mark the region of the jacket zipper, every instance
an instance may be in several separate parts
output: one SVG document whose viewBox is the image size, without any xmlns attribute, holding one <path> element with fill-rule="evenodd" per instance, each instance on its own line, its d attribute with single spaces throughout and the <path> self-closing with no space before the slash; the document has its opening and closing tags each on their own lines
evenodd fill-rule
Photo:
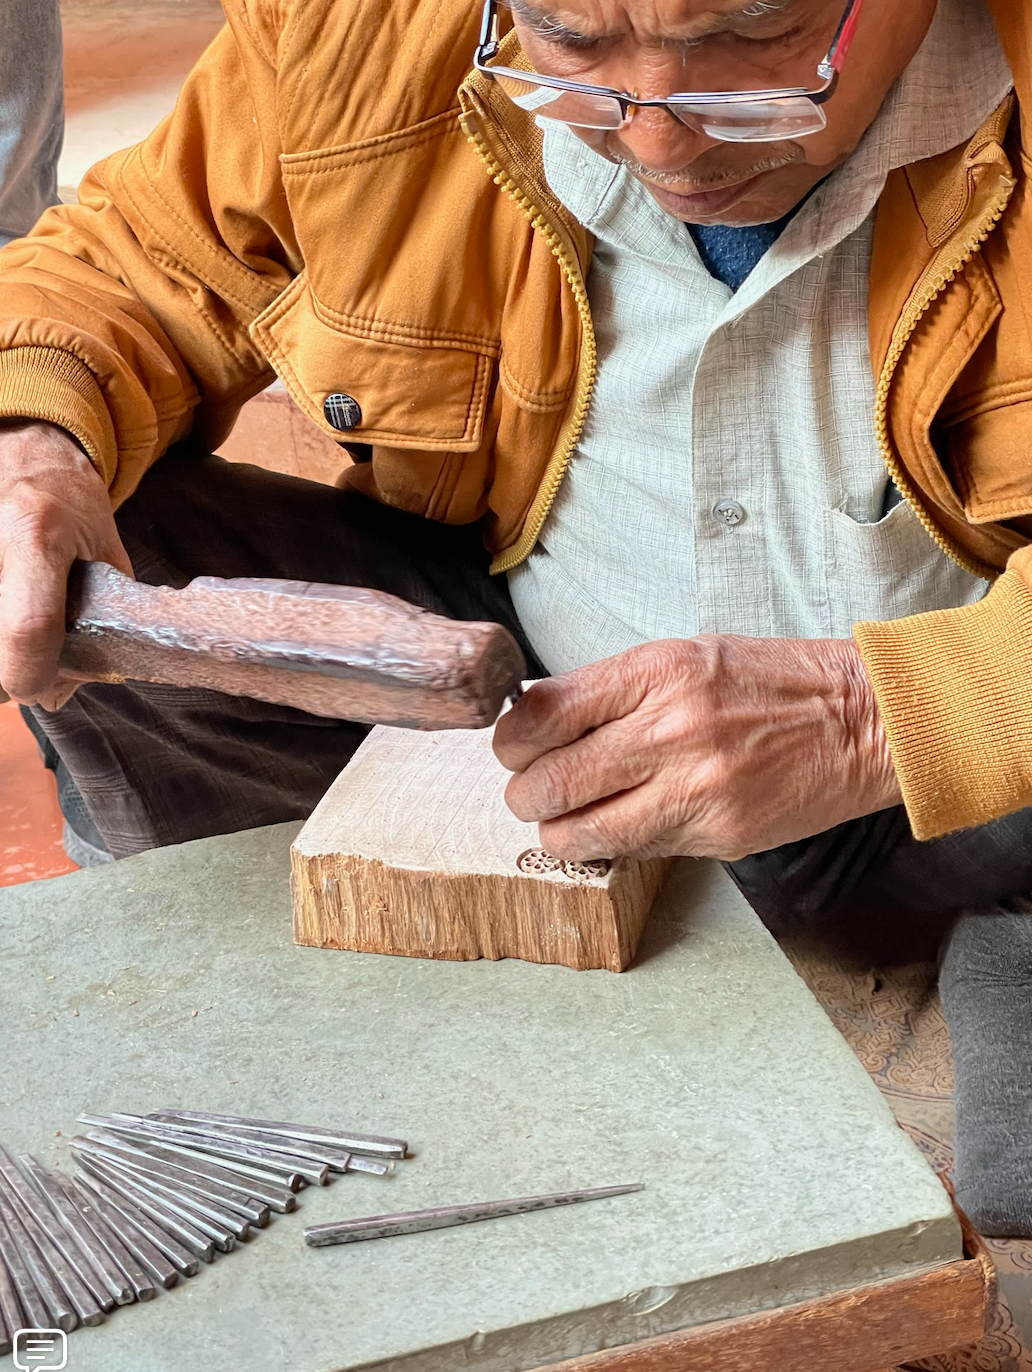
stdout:
<svg viewBox="0 0 1032 1372">
<path fill-rule="evenodd" d="M 938 266 L 919 282 L 898 323 L 877 383 L 875 399 L 875 431 L 882 458 L 891 478 L 936 545 L 965 570 L 981 578 L 995 574 L 994 570 L 971 558 L 951 539 L 944 534 L 920 503 L 910 482 L 904 474 L 889 437 L 888 426 L 888 397 L 893 377 L 901 357 L 922 318 L 935 300 L 979 251 L 1005 212 L 1016 182 L 1007 176 L 1001 190 L 997 193 L 955 255 L 943 266 Z"/>
<path fill-rule="evenodd" d="M 518 540 L 493 560 L 490 570 L 493 575 L 508 572 L 525 560 L 535 545 L 571 462 L 573 453 L 582 433 L 594 388 L 597 368 L 597 347 L 586 288 L 580 266 L 558 232 L 548 223 L 543 214 L 493 156 L 486 142 L 470 120 L 464 119 L 463 126 L 469 141 L 494 181 L 516 204 L 537 232 L 542 235 L 559 264 L 574 297 L 582 328 L 582 343 L 576 390 L 572 410 L 566 419 Z"/>
</svg>

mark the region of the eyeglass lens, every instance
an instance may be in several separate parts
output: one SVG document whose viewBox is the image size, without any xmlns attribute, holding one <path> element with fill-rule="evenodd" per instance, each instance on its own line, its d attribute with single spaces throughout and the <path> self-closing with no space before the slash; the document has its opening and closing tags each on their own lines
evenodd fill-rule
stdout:
<svg viewBox="0 0 1032 1372">
<path fill-rule="evenodd" d="M 670 103 L 662 106 L 680 123 L 712 138 L 723 141 L 769 141 L 818 132 L 826 126 L 826 119 L 822 108 L 804 97 L 778 100 L 765 100 L 717 106 Z M 577 127 L 602 130 L 617 130 L 625 125 L 622 105 L 616 98 L 557 89 L 497 72 L 495 79 L 507 95 L 520 109 Z"/>
<path fill-rule="evenodd" d="M 777 101 L 758 101 L 724 106 L 694 107 L 671 103 L 664 107 L 680 122 L 716 140 L 736 142 L 770 141 L 813 134 L 827 126 L 824 109 L 804 97 Z"/>
</svg>

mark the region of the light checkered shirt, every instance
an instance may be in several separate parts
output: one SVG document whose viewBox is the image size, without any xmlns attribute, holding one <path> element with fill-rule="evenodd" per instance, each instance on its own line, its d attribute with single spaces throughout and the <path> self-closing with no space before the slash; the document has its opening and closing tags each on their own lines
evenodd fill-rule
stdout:
<svg viewBox="0 0 1032 1372">
<path fill-rule="evenodd" d="M 563 126 L 545 120 L 545 172 L 556 195 L 598 239 L 588 285 L 599 345 L 598 386 L 579 448 L 532 557 L 509 576 L 513 600 L 532 643 L 550 672 L 564 671 L 652 639 L 729 631 L 758 636 L 847 637 L 857 619 L 885 619 L 977 601 L 987 587 L 939 552 L 905 502 L 885 514 L 889 483 L 873 431 L 874 384 L 868 346 L 867 295 L 874 207 L 890 169 L 943 152 L 968 140 L 1011 89 L 1012 78 L 982 0 L 941 0 L 930 32 L 853 156 L 813 195 L 736 294 L 708 274 L 684 225 L 664 212 L 631 175 L 595 154 Z"/>
</svg>

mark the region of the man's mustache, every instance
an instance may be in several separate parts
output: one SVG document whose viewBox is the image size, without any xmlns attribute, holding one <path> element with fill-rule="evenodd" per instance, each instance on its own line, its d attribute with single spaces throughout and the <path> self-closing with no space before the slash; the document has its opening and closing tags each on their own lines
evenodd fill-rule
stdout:
<svg viewBox="0 0 1032 1372">
<path fill-rule="evenodd" d="M 692 194 L 718 190 L 739 184 L 765 172 L 775 170 L 800 160 L 799 152 L 795 150 L 780 155 L 765 157 L 746 169 L 736 170 L 731 176 L 727 172 L 701 177 L 687 168 L 677 172 L 664 172 L 653 169 L 607 148 L 604 154 L 609 160 L 625 168 L 641 180 L 665 186 L 686 186 L 690 188 L 684 194 Z"/>
</svg>

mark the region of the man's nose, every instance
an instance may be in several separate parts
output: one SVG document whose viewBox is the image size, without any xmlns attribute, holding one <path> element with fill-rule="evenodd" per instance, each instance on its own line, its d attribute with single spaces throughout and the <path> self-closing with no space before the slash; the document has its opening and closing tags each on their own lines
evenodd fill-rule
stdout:
<svg viewBox="0 0 1032 1372">
<path fill-rule="evenodd" d="M 637 107 L 631 109 L 632 121 L 614 136 L 619 145 L 621 153 L 629 159 L 655 171 L 668 174 L 684 171 L 703 153 L 713 146 L 715 141 L 681 123 L 668 110 L 654 107 Z"/>
</svg>

